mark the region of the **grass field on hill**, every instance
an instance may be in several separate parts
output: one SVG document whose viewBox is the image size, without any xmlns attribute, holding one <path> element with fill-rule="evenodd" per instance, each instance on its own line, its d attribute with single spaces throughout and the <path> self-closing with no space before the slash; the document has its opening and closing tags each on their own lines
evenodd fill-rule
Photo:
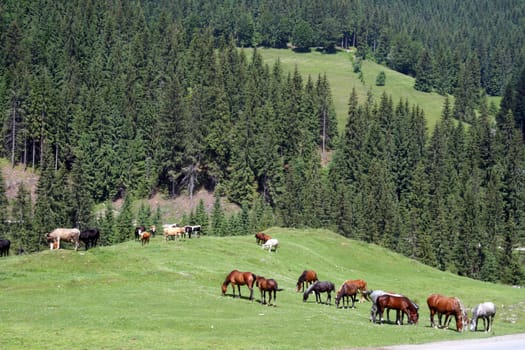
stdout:
<svg viewBox="0 0 525 350">
<path fill-rule="evenodd" d="M 212 237 L 165 242 L 158 236 L 146 247 L 132 240 L 118 245 L 76 252 L 69 247 L 58 251 L 45 251 L 30 255 L 0 258 L 0 312 L 3 332 L 0 341 L 1 349 L 73 349 L 337 349 L 485 337 L 523 332 L 525 328 L 525 290 L 476 281 L 433 269 L 376 246 L 354 241 L 325 230 L 301 230 L 273 228 L 265 231 L 280 240 L 281 246 L 277 253 L 269 253 L 256 246 L 254 236 Z M 313 294 L 305 304 L 300 293 L 295 292 L 297 277 L 307 268 L 316 270 L 321 280 L 331 280 L 338 287 L 346 279 L 363 278 L 371 289 L 381 289 L 403 293 L 420 305 L 420 321 L 416 326 L 376 325 L 369 322 L 370 303 L 358 304 L 356 309 L 337 309 L 332 306 L 316 304 Z M 459 334 L 452 330 L 430 329 L 426 296 L 435 292 L 459 297 L 469 309 L 479 302 L 491 300 L 497 304 L 498 311 L 493 334 L 467 332 Z M 231 269 L 250 271 L 278 281 L 283 291 L 277 294 L 277 308 L 259 304 L 259 290 L 254 290 L 255 302 L 245 299 L 248 294 L 246 287 L 241 287 L 243 298 L 232 299 L 230 285 L 226 296 L 221 296 L 220 285 Z"/>
<path fill-rule="evenodd" d="M 312 51 L 308 53 L 298 53 L 288 49 L 267 49 L 263 48 L 259 49 L 264 61 L 271 67 L 279 59 L 286 71 L 293 71 L 296 66 L 305 78 L 309 75 L 316 81 L 319 74 L 326 74 L 330 83 L 340 131 L 346 123 L 349 97 L 352 89 L 356 89 L 360 103 L 365 103 L 369 90 L 377 100 L 385 92 L 390 96 L 396 105 L 401 101 L 408 100 L 410 104 L 420 106 L 424 111 L 430 131 L 441 116 L 445 97 L 435 93 L 425 93 L 413 89 L 415 79 L 368 60 L 363 61 L 362 67 L 363 77 L 363 83 L 359 78 L 358 74 L 354 73 L 352 60 L 353 52 L 339 51 L 334 54 L 327 54 L 317 51 Z M 386 86 L 376 86 L 376 77 L 383 70 L 386 75 Z M 499 105 L 499 98 L 492 96 L 489 100 Z M 247 55 L 251 53 L 250 49 L 246 51 Z"/>
</svg>

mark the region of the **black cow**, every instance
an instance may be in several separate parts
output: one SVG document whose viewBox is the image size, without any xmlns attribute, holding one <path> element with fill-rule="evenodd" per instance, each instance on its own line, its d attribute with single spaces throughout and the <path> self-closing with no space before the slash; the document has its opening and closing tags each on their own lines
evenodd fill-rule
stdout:
<svg viewBox="0 0 525 350">
<path fill-rule="evenodd" d="M 192 226 L 189 225 L 184 227 L 185 231 L 185 235 L 191 238 L 193 233 L 195 233 L 197 237 L 200 237 L 200 233 L 201 227 L 200 225 L 196 225 Z"/>
<path fill-rule="evenodd" d="M 96 247 L 98 241 L 100 237 L 100 231 L 96 228 L 91 228 L 93 229 L 88 229 L 81 232 L 79 236 L 79 240 L 83 242 L 85 246 L 85 250 L 88 250 L 89 248 Z"/>
<path fill-rule="evenodd" d="M 0 257 L 3 256 L 8 256 L 9 254 L 10 244 L 11 244 L 10 240 L 6 239 L 1 239 L 0 242 Z"/>
</svg>

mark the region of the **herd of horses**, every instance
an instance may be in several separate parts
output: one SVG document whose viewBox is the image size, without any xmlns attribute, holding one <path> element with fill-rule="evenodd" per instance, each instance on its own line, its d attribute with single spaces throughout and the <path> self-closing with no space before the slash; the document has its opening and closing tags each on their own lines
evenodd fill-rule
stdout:
<svg viewBox="0 0 525 350">
<path fill-rule="evenodd" d="M 345 281 L 336 292 L 334 283 L 330 281 L 320 281 L 315 270 L 304 270 L 297 279 L 296 292 L 303 292 L 303 302 L 307 302 L 309 295 L 315 293 L 317 303 L 323 303 L 321 296 L 323 292 L 327 294 L 325 304 L 331 305 L 331 295 L 335 292 L 335 306 L 345 308 L 345 300 L 347 308 L 354 308 L 359 293 L 359 303 L 366 301 L 372 302 L 370 322 L 383 324 L 383 315 L 386 310 L 388 322 L 390 309 L 396 311 L 396 324 L 402 325 L 406 315 L 408 324 L 417 324 L 419 319 L 419 306 L 407 297 L 400 294 L 378 290 L 368 290 L 366 281 L 359 279 Z M 249 300 L 253 302 L 253 288 L 258 286 L 261 296 L 259 303 L 276 306 L 276 292 L 283 290 L 274 279 L 267 279 L 252 272 L 232 270 L 226 277 L 221 286 L 222 295 L 225 296 L 229 285 L 232 285 L 232 296 L 236 298 L 236 288 L 240 299 L 241 297 L 241 286 L 246 286 L 250 292 Z M 449 297 L 438 294 L 431 294 L 427 299 L 427 303 L 430 313 L 430 325 L 434 328 L 448 328 L 453 317 L 455 319 L 457 332 L 461 332 L 467 329 L 469 322 L 466 309 L 462 302 L 456 297 Z M 484 331 L 491 332 L 496 310 L 494 303 L 490 302 L 478 304 L 472 311 L 472 318 L 470 322 L 470 331 L 477 331 L 478 320 L 482 318 Z M 265 293 L 269 293 L 269 299 L 267 304 Z M 438 319 L 438 324 L 433 320 L 436 315 Z"/>
</svg>

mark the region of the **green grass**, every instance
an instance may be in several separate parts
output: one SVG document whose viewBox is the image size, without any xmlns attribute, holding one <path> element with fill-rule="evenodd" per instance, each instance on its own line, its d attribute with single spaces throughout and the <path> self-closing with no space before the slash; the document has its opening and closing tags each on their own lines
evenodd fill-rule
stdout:
<svg viewBox="0 0 525 350">
<path fill-rule="evenodd" d="M 338 51 L 334 54 L 327 54 L 317 51 L 312 51 L 308 53 L 297 53 L 288 49 L 268 49 L 262 48 L 257 50 L 262 54 L 264 62 L 271 66 L 279 59 L 286 71 L 293 71 L 296 66 L 305 78 L 309 75 L 316 81 L 319 74 L 326 74 L 330 83 L 340 131 L 345 127 L 347 117 L 349 96 L 354 87 L 356 90 L 360 103 L 365 103 L 369 91 L 371 91 L 375 99 L 379 99 L 384 91 L 390 96 L 396 105 L 401 101 L 408 100 L 411 105 L 418 105 L 423 109 L 427 120 L 429 129 L 432 130 L 436 122 L 440 119 L 445 97 L 435 93 L 425 93 L 413 89 L 415 79 L 368 60 L 363 61 L 362 68 L 364 83 L 360 81 L 358 74 L 354 73 L 352 59 L 354 52 Z M 380 71 L 384 71 L 386 75 L 386 85 L 380 87 L 375 85 L 376 78 Z M 492 97 L 488 99 L 499 105 L 499 98 Z M 252 51 L 246 50 L 247 55 Z"/>
<path fill-rule="evenodd" d="M 520 289 L 462 278 L 450 273 L 438 271 L 376 246 L 350 240 L 325 230 L 301 230 L 273 228 L 266 231 L 281 241 L 279 252 L 271 254 L 257 246 L 253 236 L 225 237 L 205 237 L 198 239 L 165 242 L 157 237 L 145 248 L 133 241 L 114 246 L 96 248 L 87 252 L 66 249 L 0 259 L 0 312 L 3 332 L 0 341 L 1 349 L 53 348 L 58 349 L 277 349 L 333 349 L 486 337 L 490 334 L 431 329 L 425 300 L 428 295 L 435 292 L 459 297 L 469 309 L 478 302 L 492 300 L 499 306 L 493 335 L 520 333 L 525 329 L 525 292 Z M 295 284 L 300 273 L 307 268 L 316 269 L 321 280 L 331 280 L 338 286 L 346 279 L 361 278 L 367 280 L 369 288 L 389 290 L 405 294 L 421 305 L 420 320 L 417 326 L 374 325 L 369 322 L 370 303 L 360 304 L 353 310 L 336 309 L 332 306 L 314 304 L 311 298 L 304 304 L 301 293 L 295 293 Z M 284 290 L 278 294 L 276 308 L 259 304 L 259 292 L 255 291 L 256 301 L 221 296 L 220 285 L 231 269 L 245 270 L 276 279 Z M 248 295 L 246 287 L 240 287 L 244 297 Z"/>
</svg>

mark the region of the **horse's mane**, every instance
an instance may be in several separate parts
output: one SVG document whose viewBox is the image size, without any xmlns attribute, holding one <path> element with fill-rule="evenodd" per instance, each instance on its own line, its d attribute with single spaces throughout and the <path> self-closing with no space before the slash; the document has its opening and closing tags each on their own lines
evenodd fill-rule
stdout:
<svg viewBox="0 0 525 350">
<path fill-rule="evenodd" d="M 304 293 L 306 294 L 304 295 L 307 295 L 311 293 L 314 288 L 317 284 L 319 282 L 314 282 L 316 283 L 311 284 Z"/>
<path fill-rule="evenodd" d="M 304 270 L 302 274 L 300 276 L 298 280 L 298 283 L 300 283 L 304 282 L 306 278 L 307 270 Z"/>
</svg>

